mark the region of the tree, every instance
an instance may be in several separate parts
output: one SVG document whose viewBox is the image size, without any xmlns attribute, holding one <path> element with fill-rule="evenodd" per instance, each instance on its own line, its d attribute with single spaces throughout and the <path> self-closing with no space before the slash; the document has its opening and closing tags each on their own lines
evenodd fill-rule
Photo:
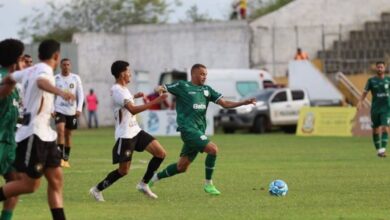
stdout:
<svg viewBox="0 0 390 220">
<path fill-rule="evenodd" d="M 199 12 L 198 7 L 196 5 L 192 5 L 186 12 L 187 18 L 190 22 L 202 22 L 209 21 L 213 20 L 207 15 L 209 14 L 203 13 L 203 14 Z"/>
<path fill-rule="evenodd" d="M 24 27 L 19 33 L 21 37 L 25 39 L 30 37 L 35 41 L 39 41 L 44 39 L 51 38 L 61 41 L 71 41 L 73 33 L 78 32 L 119 32 L 122 27 L 132 24 L 138 24 L 161 23 L 166 21 L 170 12 L 168 3 L 164 0 L 71 0 L 67 3 L 62 5 L 55 4 L 54 0 L 48 2 L 49 10 L 44 9 L 35 9 L 35 15 L 23 18 L 21 21 Z"/>
</svg>

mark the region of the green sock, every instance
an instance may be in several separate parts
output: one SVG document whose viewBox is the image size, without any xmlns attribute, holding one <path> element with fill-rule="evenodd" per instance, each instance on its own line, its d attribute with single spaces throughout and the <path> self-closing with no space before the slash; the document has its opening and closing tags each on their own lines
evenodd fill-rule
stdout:
<svg viewBox="0 0 390 220">
<path fill-rule="evenodd" d="M 380 147 L 381 143 L 380 139 L 379 134 L 373 134 L 373 141 L 374 145 L 377 150 L 380 149 L 381 145 Z"/>
<path fill-rule="evenodd" d="M 381 136 L 381 146 L 382 148 L 386 148 L 387 147 L 388 139 L 388 134 L 387 132 L 383 132 Z"/>
<path fill-rule="evenodd" d="M 216 157 L 216 155 L 213 155 L 209 154 L 206 156 L 205 165 L 205 174 L 206 180 L 210 180 L 212 179 L 212 175 L 215 167 Z"/>
<path fill-rule="evenodd" d="M 12 210 L 2 210 L 0 220 L 11 220 L 12 218 L 13 213 Z"/>
<path fill-rule="evenodd" d="M 173 164 L 168 165 L 166 168 L 157 174 L 158 179 L 161 179 L 176 175 L 177 174 L 180 172 L 177 170 L 177 163 L 173 163 Z"/>
</svg>

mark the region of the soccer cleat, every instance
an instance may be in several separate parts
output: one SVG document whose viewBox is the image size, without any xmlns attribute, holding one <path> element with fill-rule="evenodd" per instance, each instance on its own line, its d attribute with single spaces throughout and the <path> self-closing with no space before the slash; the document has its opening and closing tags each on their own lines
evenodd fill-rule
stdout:
<svg viewBox="0 0 390 220">
<path fill-rule="evenodd" d="M 387 157 L 386 152 L 381 152 L 377 154 L 377 156 L 383 158 Z"/>
<path fill-rule="evenodd" d="M 151 198 L 156 199 L 159 197 L 150 190 L 149 185 L 142 182 L 141 182 L 137 184 L 136 189 L 140 192 L 145 193 L 143 194 Z"/>
<path fill-rule="evenodd" d="M 205 184 L 204 187 L 204 191 L 209 194 L 212 195 L 219 195 L 222 193 L 212 184 Z"/>
<path fill-rule="evenodd" d="M 61 167 L 66 168 L 70 168 L 71 167 L 69 163 L 69 161 L 66 161 L 62 159 L 61 162 Z"/>
<path fill-rule="evenodd" d="M 90 195 L 95 199 L 95 200 L 99 202 L 103 202 L 105 201 L 101 191 L 99 191 L 95 186 L 93 187 L 89 190 Z"/>
</svg>

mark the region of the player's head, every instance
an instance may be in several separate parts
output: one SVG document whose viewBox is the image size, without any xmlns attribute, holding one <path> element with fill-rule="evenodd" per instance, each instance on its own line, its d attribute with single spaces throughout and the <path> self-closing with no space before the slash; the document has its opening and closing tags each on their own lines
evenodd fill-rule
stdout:
<svg viewBox="0 0 390 220">
<path fill-rule="evenodd" d="M 122 81 L 126 83 L 129 83 L 131 78 L 131 74 L 129 66 L 130 65 L 128 62 L 120 60 L 118 60 L 113 63 L 111 67 L 111 72 L 117 81 Z"/>
<path fill-rule="evenodd" d="M 204 85 L 205 82 L 207 77 L 207 69 L 205 65 L 201 64 L 194 64 L 191 69 L 191 80 L 193 84 L 198 85 Z"/>
<path fill-rule="evenodd" d="M 24 58 L 22 57 L 24 49 L 24 45 L 21 41 L 14 39 L 6 39 L 0 42 L 0 66 L 8 68 L 12 66 L 12 65 L 16 66 L 18 63 L 20 61 Z"/>
<path fill-rule="evenodd" d="M 32 57 L 28 54 L 25 54 L 23 57 L 25 66 L 26 68 L 31 66 L 33 65 L 33 61 Z"/>
<path fill-rule="evenodd" d="M 69 74 L 71 70 L 71 63 L 69 58 L 63 58 L 61 61 L 60 68 L 61 66 L 61 74 L 65 75 L 65 76 Z"/>
<path fill-rule="evenodd" d="M 90 89 L 89 92 L 91 95 L 95 92 L 94 91 L 93 89 Z"/>
<path fill-rule="evenodd" d="M 40 60 L 43 61 L 49 61 L 49 60 L 53 63 L 53 67 L 54 69 L 58 66 L 60 59 L 60 43 L 54 40 L 50 39 L 49 40 L 45 40 L 40 43 L 38 50 L 39 55 L 38 55 Z"/>
<path fill-rule="evenodd" d="M 385 62 L 383 61 L 377 61 L 376 64 L 376 68 L 377 74 L 384 74 L 385 72 Z"/>
</svg>

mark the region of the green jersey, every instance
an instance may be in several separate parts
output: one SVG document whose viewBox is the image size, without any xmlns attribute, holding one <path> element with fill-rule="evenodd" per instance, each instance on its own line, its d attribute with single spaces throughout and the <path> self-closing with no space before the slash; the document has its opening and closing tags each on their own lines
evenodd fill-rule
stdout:
<svg viewBox="0 0 390 220">
<path fill-rule="evenodd" d="M 375 77 L 371 77 L 367 82 L 366 86 L 365 87 L 365 91 L 367 92 L 371 91 L 372 97 L 371 113 L 385 113 L 390 112 L 390 78 L 386 76 L 382 79 L 376 76 Z"/>
<path fill-rule="evenodd" d="M 19 99 L 19 94 L 15 88 L 10 95 L 4 98 L 0 98 L 0 119 L 1 117 L 0 124 L 0 142 L 13 143 L 15 143 L 15 132 L 18 115 Z M 4 68 L 0 68 L 0 80 L 5 77 L 8 73 L 8 70 Z"/>
<path fill-rule="evenodd" d="M 208 106 L 210 101 L 215 103 L 223 96 L 214 90 L 209 86 L 205 85 L 199 86 L 187 81 L 178 81 L 171 84 L 165 85 L 167 91 L 176 96 L 176 105 L 177 117 L 178 131 L 193 129 L 199 130 L 204 133 L 206 129 L 206 114 Z"/>
</svg>

